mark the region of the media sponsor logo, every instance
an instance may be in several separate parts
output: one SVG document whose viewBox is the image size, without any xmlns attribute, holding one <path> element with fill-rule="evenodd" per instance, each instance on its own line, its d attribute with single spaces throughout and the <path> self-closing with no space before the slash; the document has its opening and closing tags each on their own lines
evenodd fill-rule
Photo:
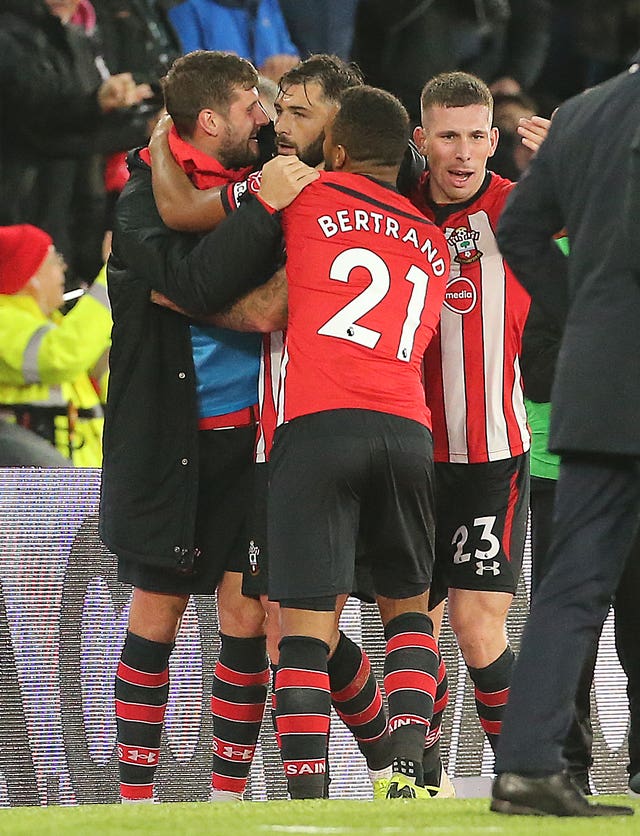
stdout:
<svg viewBox="0 0 640 836">
<path fill-rule="evenodd" d="M 472 281 L 464 276 L 460 276 L 453 279 L 447 283 L 445 294 L 444 305 L 450 310 L 455 313 L 462 314 L 468 314 L 474 309 L 477 299 L 477 294 L 476 289 Z"/>
</svg>

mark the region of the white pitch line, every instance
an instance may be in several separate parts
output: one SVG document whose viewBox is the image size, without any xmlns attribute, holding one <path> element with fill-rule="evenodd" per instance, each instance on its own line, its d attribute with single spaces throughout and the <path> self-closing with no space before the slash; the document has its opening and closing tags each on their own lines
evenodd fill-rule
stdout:
<svg viewBox="0 0 640 836">
<path fill-rule="evenodd" d="M 260 825 L 258 829 L 269 831 L 283 833 L 334 834 L 349 833 L 361 833 L 364 828 L 348 827 L 328 827 L 305 825 L 296 826 L 274 825 Z M 414 829 L 413 833 L 418 834 L 422 831 L 429 834 L 438 833 L 450 833 L 459 830 L 459 827 L 437 826 L 429 826 L 422 829 Z M 471 833 L 504 833 L 506 828 L 491 826 L 472 826 L 464 828 Z M 377 833 L 384 834 L 406 833 L 406 828 L 394 827 L 377 828 Z"/>
</svg>

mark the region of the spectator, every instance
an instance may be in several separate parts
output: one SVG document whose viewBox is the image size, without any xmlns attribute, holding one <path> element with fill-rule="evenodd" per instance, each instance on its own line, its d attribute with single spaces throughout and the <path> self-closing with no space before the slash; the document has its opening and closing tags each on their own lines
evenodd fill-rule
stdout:
<svg viewBox="0 0 640 836">
<path fill-rule="evenodd" d="M 119 115 L 148 95 L 148 88 L 137 86 L 130 74 L 125 73 L 102 79 L 95 66 L 93 53 L 86 44 L 86 36 L 51 13 L 43 0 L 0 0 L 0 52 L 3 56 L 2 75 L 4 117 L 0 126 L 0 153 L 3 180 L 0 191 L 0 222 L 6 224 L 27 222 L 35 224 L 49 232 L 73 269 L 80 273 L 78 253 L 85 248 L 86 216 L 98 217 L 100 210 L 93 201 L 100 201 L 101 183 L 94 156 L 108 149 L 110 142 L 125 147 L 144 138 L 147 127 L 120 121 Z M 99 265 L 101 239 L 98 234 L 91 269 L 82 278 L 92 277 Z"/>
<path fill-rule="evenodd" d="M 277 82 L 281 75 L 297 63 L 299 58 L 286 26 L 278 0 L 183 0 L 170 9 L 169 16 L 181 39 L 185 52 L 201 49 L 229 51 L 252 61 L 261 74 Z"/>
<path fill-rule="evenodd" d="M 498 94 L 494 96 L 494 126 L 498 128 L 500 136 L 500 140 L 490 164 L 490 169 L 501 176 L 513 181 L 517 181 L 530 162 L 533 151 L 522 143 L 518 131 L 521 118 L 530 118 L 539 111 L 531 98 L 523 92 L 510 94 Z"/>
<path fill-rule="evenodd" d="M 112 73 L 130 72 L 137 83 L 146 83 L 152 86 L 158 105 L 162 102 L 159 80 L 166 74 L 173 62 L 183 51 L 179 37 L 169 19 L 167 8 L 168 2 L 161 0 L 91 0 L 96 12 L 97 35 L 106 65 Z"/>
<path fill-rule="evenodd" d="M 356 20 L 352 56 L 361 67 L 369 83 L 384 87 L 400 97 L 416 123 L 419 119 L 418 101 L 424 80 L 444 71 L 464 70 L 478 76 L 491 86 L 492 91 L 513 93 L 529 89 L 540 71 L 547 50 L 548 0 L 433 0 L 425 3 L 418 0 L 397 0 L 392 4 L 379 0 L 360 0 Z"/>
<path fill-rule="evenodd" d="M 65 264 L 47 233 L 31 225 L 0 226 L 0 403 L 7 406 L 76 465 L 98 467 L 101 462 L 102 412 L 99 397 L 88 375 L 109 346 L 111 322 L 104 269 L 97 277 L 91 288 L 64 318 L 58 310 L 62 303 Z"/>
<path fill-rule="evenodd" d="M 358 0 L 280 0 L 282 11 L 293 41 L 302 57 L 322 53 L 335 55 L 345 60 L 350 59 L 354 32 L 355 18 Z"/>
</svg>

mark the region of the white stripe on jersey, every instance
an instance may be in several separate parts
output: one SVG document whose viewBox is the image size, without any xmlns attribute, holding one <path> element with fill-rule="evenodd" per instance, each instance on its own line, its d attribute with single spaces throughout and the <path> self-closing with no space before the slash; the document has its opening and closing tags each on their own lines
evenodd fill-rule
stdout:
<svg viewBox="0 0 640 836">
<path fill-rule="evenodd" d="M 282 358 L 280 368 L 280 374 L 279 378 L 280 384 L 278 394 L 277 427 L 284 423 L 285 394 L 286 384 L 287 367 L 289 359 L 288 350 L 285 342 L 282 352 Z"/>
<path fill-rule="evenodd" d="M 265 402 L 265 372 L 264 345 L 264 339 L 261 350 L 261 357 L 258 381 L 258 397 L 259 411 L 262 412 Z M 266 444 L 265 437 L 262 426 L 262 422 L 259 421 L 255 452 L 255 459 L 256 463 L 264 463 L 266 460 Z"/>
<path fill-rule="evenodd" d="M 524 453 L 530 449 L 531 440 L 523 396 L 523 388 L 521 380 L 521 372 L 519 360 L 517 356 L 514 360 L 514 385 L 512 395 L 512 402 L 514 411 L 518 424 L 523 444 Z"/>
<path fill-rule="evenodd" d="M 489 460 L 493 461 L 492 451 L 509 451 L 509 439 L 506 419 L 504 413 L 504 346 L 505 334 L 506 276 L 504 263 L 486 213 L 482 211 L 469 216 L 470 227 L 480 232 L 478 247 L 482 253 L 482 284 L 481 289 L 486 412 L 487 418 L 486 430 Z"/>
<path fill-rule="evenodd" d="M 468 463 L 467 436 L 466 432 L 467 420 L 463 334 L 463 316 L 450 310 L 445 304 L 441 314 L 441 343 L 444 407 L 449 448 L 451 452 L 450 461 L 460 463 Z M 449 282 L 460 277 L 461 265 L 452 259 Z"/>
</svg>

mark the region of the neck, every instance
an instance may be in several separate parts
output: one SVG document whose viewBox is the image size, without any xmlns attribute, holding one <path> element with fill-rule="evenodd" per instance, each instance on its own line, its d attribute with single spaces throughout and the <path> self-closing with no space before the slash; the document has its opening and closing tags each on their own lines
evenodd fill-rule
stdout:
<svg viewBox="0 0 640 836">
<path fill-rule="evenodd" d="M 362 174 L 373 178 L 389 185 L 395 186 L 397 181 L 399 166 L 395 166 L 377 165 L 368 161 L 361 161 L 349 160 L 341 170 L 345 172 Z"/>
</svg>

